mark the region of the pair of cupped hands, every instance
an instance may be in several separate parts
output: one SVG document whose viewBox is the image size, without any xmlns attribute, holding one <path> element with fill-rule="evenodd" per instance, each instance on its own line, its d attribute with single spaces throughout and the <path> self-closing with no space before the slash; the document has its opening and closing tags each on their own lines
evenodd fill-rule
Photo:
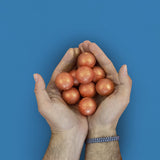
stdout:
<svg viewBox="0 0 160 160">
<path fill-rule="evenodd" d="M 52 134 L 61 134 L 65 136 L 69 135 L 72 136 L 76 136 L 78 135 L 84 139 L 88 136 L 89 138 L 93 138 L 105 136 L 112 136 L 116 135 L 116 127 L 119 119 L 121 115 L 127 106 L 130 100 L 130 96 L 132 81 L 128 74 L 126 65 L 123 65 L 120 69 L 118 73 L 111 61 L 105 54 L 98 46 L 98 45 L 87 40 L 80 44 L 78 48 L 70 48 L 66 53 L 56 68 L 53 73 L 50 81 L 46 89 L 45 83 L 42 77 L 38 73 L 34 74 L 35 84 L 35 92 L 38 105 L 38 109 L 41 114 L 47 121 L 51 129 Z M 64 71 L 68 71 L 72 70 L 75 66 L 78 55 L 85 51 L 90 52 L 95 56 L 98 63 L 103 68 L 106 73 L 106 77 L 112 80 L 115 84 L 115 89 L 113 93 L 108 97 L 96 96 L 95 99 L 98 105 L 96 112 L 93 115 L 86 117 L 80 114 L 78 110 L 78 105 L 71 106 L 65 103 L 61 96 L 60 91 L 56 88 L 55 83 L 55 79 L 58 74 Z"/>
</svg>

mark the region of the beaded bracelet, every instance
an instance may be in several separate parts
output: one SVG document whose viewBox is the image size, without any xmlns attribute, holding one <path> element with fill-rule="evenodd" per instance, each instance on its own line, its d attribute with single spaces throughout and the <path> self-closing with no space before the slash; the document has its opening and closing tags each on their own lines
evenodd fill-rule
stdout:
<svg viewBox="0 0 160 160">
<path fill-rule="evenodd" d="M 117 141 L 119 140 L 119 136 L 115 136 L 111 137 L 103 137 L 95 138 L 91 138 L 86 140 L 86 144 L 91 143 L 100 143 L 104 142 Z"/>
</svg>

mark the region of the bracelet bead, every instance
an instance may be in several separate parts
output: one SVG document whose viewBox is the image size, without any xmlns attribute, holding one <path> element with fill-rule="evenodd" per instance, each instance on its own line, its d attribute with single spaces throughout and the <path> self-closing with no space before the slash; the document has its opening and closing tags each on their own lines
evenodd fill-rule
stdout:
<svg viewBox="0 0 160 160">
<path fill-rule="evenodd" d="M 94 138 L 86 139 L 86 144 L 91 143 L 99 143 L 106 142 L 115 141 L 119 141 L 119 136 L 114 136 L 112 137 L 104 137 Z"/>
</svg>

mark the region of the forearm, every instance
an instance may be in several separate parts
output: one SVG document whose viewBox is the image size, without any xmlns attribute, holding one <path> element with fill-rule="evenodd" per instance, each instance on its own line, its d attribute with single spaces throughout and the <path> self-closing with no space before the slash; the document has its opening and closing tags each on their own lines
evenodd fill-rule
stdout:
<svg viewBox="0 0 160 160">
<path fill-rule="evenodd" d="M 110 141 L 112 142 L 95 143 L 91 143 L 86 145 L 86 151 L 85 160 L 116 160 L 122 160 L 120 152 L 119 145 L 118 141 Z M 110 136 L 116 136 L 116 131 L 114 130 L 109 130 L 105 131 L 99 130 L 97 131 L 90 131 L 88 135 L 88 138 L 107 137 Z"/>
<path fill-rule="evenodd" d="M 78 131 L 67 131 L 67 133 L 53 133 L 51 136 L 50 142 L 46 152 L 44 156 L 43 160 L 79 160 L 81 152 L 85 138 L 85 136 L 80 135 L 79 136 Z"/>
</svg>

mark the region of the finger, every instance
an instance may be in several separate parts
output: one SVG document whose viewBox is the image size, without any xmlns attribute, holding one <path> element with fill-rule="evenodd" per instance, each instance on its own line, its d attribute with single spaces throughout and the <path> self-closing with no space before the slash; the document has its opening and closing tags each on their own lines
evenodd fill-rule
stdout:
<svg viewBox="0 0 160 160">
<path fill-rule="evenodd" d="M 34 90 L 36 97 L 38 105 L 38 108 L 40 112 L 45 112 L 46 108 L 46 107 L 50 106 L 47 104 L 51 104 L 49 103 L 51 102 L 47 92 L 45 88 L 45 83 L 42 77 L 38 74 L 34 74 L 33 77 L 34 75 L 35 84 L 35 88 Z"/>
<path fill-rule="evenodd" d="M 90 43 L 89 45 L 89 49 L 91 53 L 93 53 L 96 58 L 98 62 L 105 71 L 107 74 L 107 78 L 111 79 L 112 80 L 117 84 L 119 83 L 118 74 L 113 64 L 110 59 L 106 56 L 104 52 L 100 49 L 96 43 Z"/>
<path fill-rule="evenodd" d="M 120 69 L 119 71 L 119 75 L 120 85 L 121 86 L 125 87 L 129 89 L 129 92 L 131 90 L 132 82 L 132 81 L 128 74 L 127 65 L 123 65 Z"/>
<path fill-rule="evenodd" d="M 54 82 L 57 75 L 62 72 L 65 71 L 69 71 L 73 68 L 76 63 L 77 58 L 80 53 L 80 49 L 78 48 L 70 48 L 66 53 L 56 68 L 53 73 L 50 81 L 49 84 Z"/>
<path fill-rule="evenodd" d="M 82 52 L 89 52 L 89 44 L 92 43 L 88 40 L 85 41 L 79 44 L 79 47 Z"/>
<path fill-rule="evenodd" d="M 121 99 L 122 100 L 123 100 L 125 104 L 126 102 L 126 106 L 129 102 L 130 98 L 130 94 L 132 86 L 132 81 L 128 74 L 127 67 L 127 65 L 124 65 L 120 68 L 119 73 L 119 77 L 120 83 L 118 87 L 118 91 L 117 93 Z"/>
</svg>

